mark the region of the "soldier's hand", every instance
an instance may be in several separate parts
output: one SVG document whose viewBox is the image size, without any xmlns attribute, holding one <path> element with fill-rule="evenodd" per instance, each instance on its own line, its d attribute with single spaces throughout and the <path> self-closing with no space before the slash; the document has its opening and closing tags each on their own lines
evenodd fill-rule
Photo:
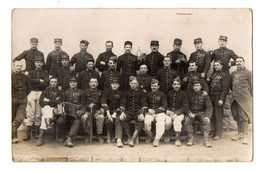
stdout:
<svg viewBox="0 0 260 172">
<path fill-rule="evenodd" d="M 30 72 L 26 71 L 23 73 L 27 76 L 29 73 Z"/>
<path fill-rule="evenodd" d="M 120 120 L 123 121 L 126 119 L 126 115 L 123 111 L 119 117 Z"/>
<path fill-rule="evenodd" d="M 41 84 L 43 82 L 45 81 L 42 79 L 40 79 Z"/>
<path fill-rule="evenodd" d="M 100 114 L 104 114 L 104 109 L 102 107 L 100 110 Z"/>
<path fill-rule="evenodd" d="M 223 106 L 223 100 L 219 100 L 218 103 L 219 106 Z"/>
<path fill-rule="evenodd" d="M 166 110 L 166 114 L 167 116 L 171 116 L 172 112 L 170 110 Z"/>
<path fill-rule="evenodd" d="M 180 59 L 178 59 L 174 62 L 176 63 L 180 63 Z"/>
<path fill-rule="evenodd" d="M 114 112 L 111 117 L 114 118 L 116 118 L 117 115 L 116 112 Z"/>
<path fill-rule="evenodd" d="M 229 61 L 228 66 L 229 67 L 231 67 L 231 63 Z"/>
<path fill-rule="evenodd" d="M 107 64 L 103 61 L 100 61 L 101 66 L 102 65 L 103 65 Z"/>
<path fill-rule="evenodd" d="M 61 91 L 62 91 L 62 86 L 58 86 L 58 90 Z"/>
<path fill-rule="evenodd" d="M 144 93 L 148 93 L 147 92 L 144 88 L 143 91 Z"/>
<path fill-rule="evenodd" d="M 113 118 L 109 115 L 107 117 L 109 121 L 113 122 Z"/>
<path fill-rule="evenodd" d="M 208 78 L 205 80 L 209 82 L 210 81 L 210 77 L 206 77 Z"/>
<path fill-rule="evenodd" d="M 201 77 L 204 78 L 206 77 L 206 74 L 205 73 L 201 73 Z"/>
<path fill-rule="evenodd" d="M 96 103 L 92 103 L 88 106 L 91 108 L 94 108 L 95 104 Z"/>
<path fill-rule="evenodd" d="M 144 116 L 145 115 L 142 114 L 138 115 L 138 121 L 144 121 Z"/>
<path fill-rule="evenodd" d="M 73 67 L 72 65 L 70 68 L 71 71 L 74 71 L 75 69 L 74 65 Z"/>
<path fill-rule="evenodd" d="M 48 98 L 44 98 L 43 101 L 48 102 L 49 102 L 49 99 Z"/>
<path fill-rule="evenodd" d="M 192 118 L 196 117 L 195 116 L 195 114 L 191 113 L 189 113 L 189 117 Z"/>
<path fill-rule="evenodd" d="M 172 120 L 174 120 L 177 116 L 177 114 L 173 113 L 171 116 Z"/>
<path fill-rule="evenodd" d="M 202 91 L 202 95 L 205 96 L 209 95 L 208 94 L 206 91 Z"/>
<path fill-rule="evenodd" d="M 186 62 L 186 59 L 183 57 L 179 59 L 182 60 L 180 61 Z"/>
<path fill-rule="evenodd" d="M 156 112 L 152 109 L 148 109 L 148 112 L 152 115 Z"/>
<path fill-rule="evenodd" d="M 205 123 L 210 123 L 210 119 L 207 117 L 205 117 L 204 120 Z"/>
<path fill-rule="evenodd" d="M 81 116 L 84 112 L 81 110 L 77 110 L 76 114 L 78 115 L 76 116 Z"/>
<path fill-rule="evenodd" d="M 183 82 L 187 82 L 188 81 L 187 77 L 184 77 L 183 80 Z"/>
</svg>

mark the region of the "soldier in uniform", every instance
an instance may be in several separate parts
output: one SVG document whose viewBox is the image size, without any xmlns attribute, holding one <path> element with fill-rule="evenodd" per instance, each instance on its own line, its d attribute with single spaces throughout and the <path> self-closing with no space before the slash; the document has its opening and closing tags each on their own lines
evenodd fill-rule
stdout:
<svg viewBox="0 0 260 172">
<path fill-rule="evenodd" d="M 97 88 L 98 86 L 98 79 L 92 77 L 89 82 L 90 89 L 89 87 L 85 92 L 84 90 L 85 102 L 85 107 L 86 111 L 84 115 L 81 118 L 81 123 L 82 121 L 84 131 L 86 135 L 85 139 L 85 143 L 88 143 L 89 139 L 88 137 L 90 124 L 89 120 L 93 120 L 91 119 L 92 117 L 94 118 L 96 122 L 96 126 L 97 138 L 99 143 L 103 143 L 104 141 L 102 137 L 103 128 L 105 119 L 104 113 L 104 109 L 102 109 L 100 102 L 101 97 L 102 95 L 102 91 Z"/>
<path fill-rule="evenodd" d="M 196 51 L 191 54 L 190 57 L 189 61 L 195 61 L 198 66 L 197 70 L 200 74 L 201 72 L 201 77 L 206 79 L 206 75 L 209 69 L 210 69 L 210 65 L 211 61 L 209 53 L 203 50 L 202 45 L 203 45 L 202 40 L 201 38 L 198 38 L 194 39 L 194 45 L 196 49 Z"/>
<path fill-rule="evenodd" d="M 149 92 L 151 90 L 150 83 L 151 85 L 152 76 L 148 75 L 147 73 L 148 69 L 146 64 L 141 64 L 140 68 L 139 72 L 140 71 L 139 75 L 137 75 L 137 79 L 140 87 L 144 92 L 145 93 Z"/>
<path fill-rule="evenodd" d="M 14 70 L 11 75 L 12 81 L 12 128 L 12 143 L 18 143 L 17 132 L 18 127 L 19 127 L 25 118 L 27 101 L 27 96 L 30 92 L 31 90 L 31 86 L 29 78 L 24 74 L 22 72 L 22 63 L 19 61 L 15 61 L 14 64 Z"/>
<path fill-rule="evenodd" d="M 212 102 L 213 108 L 213 114 L 211 118 L 211 122 L 213 133 L 213 140 L 217 140 L 221 139 L 222 135 L 223 115 L 223 107 L 226 96 L 228 94 L 230 83 L 230 78 L 226 73 L 222 71 L 223 66 L 221 61 L 215 61 L 214 64 L 214 71 L 207 80 L 209 83 L 209 95 Z"/>
<path fill-rule="evenodd" d="M 75 71 L 71 71 L 69 68 L 69 56 L 64 54 L 65 55 L 62 55 L 61 59 L 62 67 L 59 67 L 56 71 L 54 75 L 55 76 L 58 78 L 58 89 L 62 91 L 66 91 L 69 87 L 69 81 L 71 77 L 76 75 Z"/>
<path fill-rule="evenodd" d="M 80 43 L 79 48 L 80 46 L 80 52 L 73 55 L 73 57 L 71 59 L 70 63 L 71 67 L 70 68 L 71 70 L 75 70 L 77 74 L 78 74 L 86 69 L 86 64 L 89 60 L 93 60 L 94 63 L 94 59 L 93 56 L 89 53 L 87 51 L 87 47 L 88 49 L 89 42 L 85 40 L 81 40 Z M 73 66 L 75 63 L 75 67 Z"/>
<path fill-rule="evenodd" d="M 173 90 L 169 91 L 167 95 L 168 106 L 168 110 L 166 112 L 167 118 L 171 118 L 174 130 L 176 134 L 175 146 L 179 147 L 181 144 L 180 138 L 182 127 L 182 121 L 184 121 L 185 116 L 187 112 L 188 106 L 188 100 L 187 95 L 185 91 L 181 90 L 181 82 L 180 77 L 178 77 L 174 79 L 172 84 Z"/>
<path fill-rule="evenodd" d="M 171 87 L 172 81 L 172 80 L 178 76 L 178 72 L 174 71 L 176 70 L 171 69 L 170 64 L 171 66 L 172 60 L 171 56 L 165 56 L 163 60 L 164 68 L 158 70 L 155 76 L 155 80 L 156 78 L 159 82 L 159 86 L 160 84 L 159 90 L 165 93 L 166 95 L 171 89 L 172 91 L 172 85 Z"/>
<path fill-rule="evenodd" d="M 209 134 L 211 130 L 210 118 L 211 118 L 213 112 L 213 108 L 211 102 L 211 101 L 208 95 L 203 95 L 202 91 L 202 84 L 200 80 L 196 80 L 193 82 L 193 86 L 194 92 L 188 95 L 188 101 L 189 105 L 187 115 L 185 118 L 184 126 L 185 130 L 188 134 L 188 139 L 187 146 L 191 146 L 194 144 L 193 133 L 193 127 L 192 123 L 194 120 L 198 120 L 202 124 L 204 135 L 204 145 L 207 147 L 211 147 L 211 143 L 209 141 Z"/>
<path fill-rule="evenodd" d="M 144 118 L 145 111 L 147 110 L 147 105 L 146 96 L 144 92 L 140 89 L 136 77 L 132 76 L 130 76 L 129 81 L 130 88 L 125 91 L 122 96 L 121 103 L 120 107 L 121 113 L 119 117 L 122 127 L 126 135 L 128 140 L 127 140 L 126 144 L 129 144 L 129 146 L 134 147 L 135 141 L 137 137 L 142 130 L 143 126 Z M 135 126 L 135 130 L 132 136 L 131 138 L 131 136 L 129 127 L 129 123 L 131 120 L 135 120 L 136 122 Z M 122 138 L 122 136 L 119 137 Z"/>
<path fill-rule="evenodd" d="M 107 41 L 105 44 L 106 51 L 100 54 L 99 55 L 96 61 L 96 67 L 98 68 L 99 72 L 103 72 L 107 70 L 109 68 L 108 63 L 110 59 L 110 57 L 116 56 L 112 51 L 113 46 L 113 42 L 111 41 Z"/>
<path fill-rule="evenodd" d="M 222 62 L 223 66 L 223 71 L 229 74 L 229 69 L 230 67 L 235 65 L 235 59 L 238 57 L 234 52 L 226 47 L 227 43 L 228 36 L 220 36 L 218 41 L 220 48 L 217 49 L 212 52 L 214 53 L 211 53 L 211 62 L 213 61 L 220 60 Z M 230 62 L 231 57 L 234 61 L 233 61 Z"/>
<path fill-rule="evenodd" d="M 152 50 L 150 54 L 148 54 L 145 58 L 145 64 L 147 65 L 148 69 L 148 75 L 152 76 L 153 77 L 154 77 L 157 71 L 161 68 L 163 68 L 163 64 L 162 62 L 164 57 L 159 51 L 158 53 L 159 45 L 159 41 L 153 40 L 152 42 L 151 40 L 150 46 L 151 50 Z"/>
<path fill-rule="evenodd" d="M 84 91 L 85 90 L 89 88 L 90 88 L 89 83 L 91 78 L 96 78 L 98 79 L 98 83 L 102 82 L 100 80 L 100 78 L 99 73 L 94 70 L 94 61 L 93 59 L 89 59 L 86 63 L 86 69 L 82 71 L 78 74 L 78 88 L 79 88 Z"/>
<path fill-rule="evenodd" d="M 26 110 L 27 112 L 26 117 L 28 118 L 24 119 L 25 126 L 27 126 L 26 131 L 26 137 L 22 140 L 27 141 L 31 138 L 31 134 L 32 126 L 34 126 L 36 130 L 36 136 L 37 136 L 39 132 L 39 128 L 41 124 L 41 108 L 40 103 L 39 103 L 42 92 L 48 85 L 49 79 L 49 75 L 47 71 L 42 69 L 42 68 L 44 64 L 44 60 L 43 56 L 36 56 L 35 60 L 35 64 L 36 68 L 33 70 L 29 72 L 28 77 L 30 80 L 32 90 L 28 96 L 27 108 Z"/>
<path fill-rule="evenodd" d="M 209 91 L 208 85 L 207 84 L 204 78 L 202 78 L 200 73 L 197 70 L 198 66 L 196 62 L 194 61 L 189 61 L 189 69 L 190 71 L 184 75 L 183 82 L 183 90 L 186 91 L 187 94 L 191 94 L 194 90 L 192 85 L 195 80 L 200 80 L 202 84 L 202 87 L 203 95 L 206 95 Z"/>
<path fill-rule="evenodd" d="M 108 133 L 107 137 L 108 135 L 107 142 L 109 143 L 111 142 L 112 130 L 113 125 L 115 125 L 115 137 L 117 140 L 117 147 L 121 147 L 123 146 L 122 141 L 122 128 L 121 124 L 119 120 L 120 110 L 120 98 L 121 98 L 123 93 L 122 92 L 119 88 L 120 86 L 120 82 L 117 78 L 113 78 L 111 82 L 111 88 L 104 91 L 104 93 L 102 96 L 100 101 L 103 108 L 106 116 L 105 123 L 107 127 Z"/>
<path fill-rule="evenodd" d="M 26 66 L 25 70 L 25 74 L 28 75 L 28 71 L 29 72 L 35 69 L 35 58 L 36 56 L 40 56 L 44 57 L 44 54 L 40 51 L 37 49 L 38 45 L 38 39 L 36 38 L 32 38 L 30 39 L 30 43 L 31 49 L 29 50 L 27 50 L 23 52 L 19 55 L 13 59 L 13 62 L 20 60 L 25 59 Z"/>
<path fill-rule="evenodd" d="M 238 129 L 238 133 L 231 139 L 235 141 L 243 139 L 242 140 L 243 145 L 244 144 L 248 144 L 248 123 L 251 123 L 252 119 L 252 97 L 253 93 L 252 84 L 252 75 L 250 71 L 245 68 L 244 63 L 244 58 L 242 57 L 237 57 L 236 62 L 237 70 L 231 73 L 232 81 L 232 93 L 231 106 L 232 114 L 234 119 L 237 123 Z"/>
<path fill-rule="evenodd" d="M 160 137 L 161 138 L 165 131 L 165 129 L 168 130 L 171 128 L 171 118 L 166 118 L 166 114 L 165 113 L 167 109 L 168 105 L 167 104 L 167 98 L 165 94 L 163 92 L 159 91 L 159 81 L 155 79 L 152 79 L 151 84 L 151 92 L 147 93 L 148 111 L 145 115 L 144 126 L 144 131 L 146 132 L 147 136 L 146 143 L 151 143 L 152 137 L 153 137 L 152 128 L 152 122 L 156 120 L 156 134 L 153 143 L 154 148 L 159 146 Z"/>
<path fill-rule="evenodd" d="M 71 77 L 69 84 L 70 84 L 70 88 L 63 93 L 63 103 L 67 103 L 64 108 L 64 115 L 62 115 L 58 118 L 57 123 L 57 128 L 58 130 L 57 135 L 59 143 L 64 141 L 64 133 L 67 125 L 68 126 L 70 127 L 70 130 L 67 138 L 64 144 L 64 145 L 68 147 L 72 147 L 74 146 L 73 141 L 74 140 L 80 126 L 81 122 L 81 117 L 84 113 L 84 107 L 83 107 L 85 99 L 82 90 L 78 89 L 77 86 L 77 81 L 76 77 Z"/>
<path fill-rule="evenodd" d="M 116 56 L 112 56 L 108 61 L 108 70 L 104 71 L 101 75 L 101 84 L 100 88 L 103 90 L 109 90 L 111 87 L 112 79 L 118 79 L 121 84 L 122 78 L 122 76 L 120 72 L 116 70 L 117 62 L 117 58 Z"/>
<path fill-rule="evenodd" d="M 171 56 L 172 57 L 172 61 L 171 68 L 177 71 L 179 76 L 180 76 L 181 80 L 183 78 L 184 74 L 186 74 L 188 70 L 187 69 L 187 59 L 185 54 L 180 51 L 182 44 L 182 40 L 178 38 L 177 37 L 174 41 L 173 45 L 174 49 L 174 50 L 168 53 L 167 56 Z"/>
<path fill-rule="evenodd" d="M 136 70 L 140 67 L 138 66 L 140 62 L 137 60 L 137 56 L 136 56 L 131 53 L 133 43 L 129 41 L 126 41 L 124 44 L 125 53 L 122 55 L 118 57 L 117 68 L 117 69 L 120 73 L 120 69 L 122 72 L 122 78 L 123 76 L 122 85 L 122 90 L 124 91 L 129 88 L 129 77 L 132 76 L 136 76 Z"/>
<path fill-rule="evenodd" d="M 54 42 L 55 50 L 49 53 L 47 57 L 46 64 L 46 68 L 49 73 L 50 76 L 53 76 L 55 72 L 58 68 L 62 66 L 61 61 L 62 54 L 63 55 L 69 55 L 61 49 L 62 45 L 62 40 L 61 38 L 57 38 L 53 40 L 55 41 Z"/>
<path fill-rule="evenodd" d="M 42 108 L 42 117 L 40 129 L 40 133 L 36 144 L 38 146 L 42 146 L 44 143 L 44 137 L 46 130 L 49 131 L 52 129 L 51 123 L 54 118 L 54 111 L 58 112 L 57 111 L 57 104 L 61 103 L 62 98 L 62 94 L 58 88 L 57 86 L 58 84 L 58 79 L 55 77 L 51 77 L 49 87 L 46 88 L 42 93 L 40 97 L 40 104 Z"/>
</svg>

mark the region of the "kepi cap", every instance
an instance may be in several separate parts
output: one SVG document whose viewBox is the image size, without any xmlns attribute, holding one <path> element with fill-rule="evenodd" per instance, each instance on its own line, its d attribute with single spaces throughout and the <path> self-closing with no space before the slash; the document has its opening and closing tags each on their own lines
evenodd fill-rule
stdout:
<svg viewBox="0 0 260 172">
<path fill-rule="evenodd" d="M 69 56 L 65 54 L 61 56 L 61 59 L 65 59 L 69 60 Z"/>
<path fill-rule="evenodd" d="M 181 83 L 181 80 L 179 76 L 175 78 L 174 77 L 173 82 L 175 81 Z"/>
<path fill-rule="evenodd" d="M 117 63 L 117 56 L 111 56 L 109 59 L 109 61 L 114 61 L 112 62 Z"/>
<path fill-rule="evenodd" d="M 62 43 L 62 39 L 60 38 L 56 38 L 55 37 L 54 42 L 58 42 Z"/>
<path fill-rule="evenodd" d="M 197 43 L 202 43 L 202 39 L 201 38 L 197 38 L 195 39 L 194 40 L 194 44 Z"/>
<path fill-rule="evenodd" d="M 129 83 L 135 80 L 137 81 L 137 78 L 133 76 L 130 76 L 129 79 Z"/>
<path fill-rule="evenodd" d="M 159 41 L 155 40 L 152 40 L 150 44 L 151 45 L 155 45 L 159 46 Z"/>
<path fill-rule="evenodd" d="M 178 38 L 177 37 L 174 41 L 174 44 L 178 45 L 182 45 L 182 40 Z"/>
<path fill-rule="evenodd" d="M 153 78 L 151 81 L 151 85 L 154 84 L 159 83 L 159 81 L 158 80 Z"/>
<path fill-rule="evenodd" d="M 36 38 L 31 38 L 30 41 L 30 43 L 38 43 L 38 39 Z"/>
<path fill-rule="evenodd" d="M 72 81 L 76 81 L 77 83 L 77 78 L 73 76 L 72 76 L 69 81 L 71 82 Z"/>
<path fill-rule="evenodd" d="M 219 40 L 222 40 L 227 41 L 228 37 L 226 36 L 221 35 L 219 38 Z"/>
<path fill-rule="evenodd" d="M 44 62 L 44 57 L 42 56 L 35 56 L 35 57 L 34 61 L 37 62 L 35 61 L 40 61 Z"/>
<path fill-rule="evenodd" d="M 89 45 L 89 42 L 85 40 L 81 40 L 80 43 L 80 44 L 84 43 L 83 44 Z"/>
<path fill-rule="evenodd" d="M 126 41 L 124 44 L 124 46 L 128 45 L 132 46 L 134 44 L 130 41 Z"/>
</svg>

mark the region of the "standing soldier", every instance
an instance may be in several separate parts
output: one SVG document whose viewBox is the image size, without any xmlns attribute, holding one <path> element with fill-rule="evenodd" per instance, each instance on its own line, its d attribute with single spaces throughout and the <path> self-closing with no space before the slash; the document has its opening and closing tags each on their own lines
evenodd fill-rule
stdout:
<svg viewBox="0 0 260 172">
<path fill-rule="evenodd" d="M 153 40 L 152 42 L 151 40 L 150 46 L 151 50 L 152 50 L 150 54 L 148 54 L 145 58 L 145 64 L 147 65 L 148 69 L 148 75 L 152 76 L 153 77 L 154 77 L 156 73 L 159 69 L 163 67 L 163 63 L 162 62 L 164 57 L 159 51 L 158 53 L 159 45 L 159 41 Z"/>
<path fill-rule="evenodd" d="M 202 40 L 201 38 L 196 38 L 198 39 L 194 39 L 194 45 L 196 49 L 196 51 L 191 54 L 190 57 L 189 61 L 195 61 L 198 66 L 197 70 L 200 74 L 201 72 L 201 77 L 206 79 L 206 75 L 209 69 L 210 69 L 210 65 L 211 61 L 209 53 L 203 50 L 202 45 L 203 45 Z"/>
<path fill-rule="evenodd" d="M 153 77 L 147 74 L 148 69 L 146 64 L 141 64 L 140 68 L 139 72 L 140 71 L 139 75 L 137 75 L 137 79 L 139 84 L 139 86 L 144 92 L 145 93 L 149 92 L 151 90 L 151 86 L 150 86 L 152 78 Z"/>
<path fill-rule="evenodd" d="M 226 73 L 222 71 L 223 66 L 221 61 L 215 61 L 214 64 L 214 71 L 207 80 L 208 82 L 209 80 L 209 95 L 212 102 L 213 108 L 213 114 L 211 119 L 211 123 L 213 132 L 213 140 L 217 140 L 221 139 L 222 135 L 223 115 L 223 107 L 226 96 L 229 90 L 230 82 L 230 78 Z"/>
<path fill-rule="evenodd" d="M 231 50 L 227 48 L 226 49 L 227 41 L 228 37 L 226 36 L 220 36 L 218 41 L 220 48 L 217 49 L 213 51 L 213 53 L 211 55 L 211 61 L 215 60 L 213 61 L 220 60 L 222 62 L 223 66 L 223 71 L 229 74 L 229 69 L 230 67 L 235 65 L 235 61 L 238 56 Z M 230 62 L 231 57 L 234 61 Z"/>
<path fill-rule="evenodd" d="M 70 70 L 69 67 L 69 56 L 64 54 L 65 55 L 62 55 L 61 59 L 62 67 L 59 67 L 56 71 L 54 75 L 55 76 L 58 78 L 58 86 L 59 90 L 64 91 L 66 91 L 69 87 L 69 81 L 71 77 L 76 75 L 75 72 Z"/>
<path fill-rule="evenodd" d="M 31 134 L 32 126 L 34 126 L 36 130 L 36 137 L 37 137 L 41 123 L 41 114 L 40 97 L 42 93 L 42 92 L 48 85 L 49 80 L 49 76 L 48 72 L 42 69 L 42 68 L 44 64 L 44 60 L 43 56 L 36 56 L 35 60 L 35 64 L 36 68 L 30 72 L 29 71 L 28 77 L 30 80 L 32 90 L 28 96 L 28 100 L 27 107 L 26 111 L 27 111 L 26 117 L 27 117 L 24 121 L 25 125 L 27 126 L 26 131 L 26 137 L 22 140 L 27 141 L 31 138 Z"/>
<path fill-rule="evenodd" d="M 180 146 L 181 146 L 180 136 L 182 128 L 182 123 L 187 112 L 188 106 L 188 100 L 187 95 L 184 90 L 183 92 L 181 89 L 181 82 L 180 77 L 178 77 L 174 79 L 172 84 L 173 90 L 169 91 L 167 95 L 168 105 L 168 110 L 166 111 L 167 117 L 171 117 L 171 118 L 173 122 L 173 127 L 176 134 L 175 146 L 179 147 Z"/>
<path fill-rule="evenodd" d="M 96 122 L 96 126 L 97 138 L 99 143 L 103 143 L 104 141 L 102 137 L 103 127 L 105 119 L 104 114 L 104 109 L 101 108 L 100 100 L 102 95 L 102 91 L 98 89 L 97 90 L 98 84 L 98 79 L 96 78 L 91 78 L 89 82 L 89 86 L 91 87 L 84 92 L 85 100 L 85 106 L 86 112 L 81 118 L 81 123 L 82 121 L 84 131 L 86 136 L 85 137 L 85 143 L 88 143 L 89 139 L 87 136 L 88 133 L 89 135 L 89 129 L 91 126 L 89 125 L 92 118 L 94 118 Z"/>
<path fill-rule="evenodd" d="M 179 76 L 180 76 L 181 80 L 183 78 L 184 74 L 186 74 L 188 70 L 187 69 L 187 59 L 185 54 L 184 54 L 180 51 L 182 44 L 182 40 L 178 38 L 176 38 L 173 45 L 174 49 L 173 51 L 168 53 L 167 56 L 171 56 L 172 57 L 172 61 L 171 68 L 177 71 Z"/>
<path fill-rule="evenodd" d="M 37 49 L 38 45 L 38 39 L 36 38 L 32 38 L 30 39 L 30 43 L 31 49 L 29 50 L 27 50 L 22 53 L 13 59 L 13 62 L 20 60 L 25 59 L 26 66 L 25 70 L 25 74 L 28 75 L 28 71 L 29 72 L 35 69 L 35 58 L 36 56 L 40 56 L 44 57 L 44 54 L 40 51 Z"/>
<path fill-rule="evenodd" d="M 73 55 L 73 57 L 71 59 L 70 63 L 71 67 L 70 68 L 71 70 L 75 70 L 77 74 L 78 74 L 86 69 L 86 64 L 89 60 L 93 60 L 94 63 L 94 59 L 92 55 L 87 52 L 87 47 L 88 49 L 89 42 L 85 40 L 81 40 L 80 43 L 79 48 L 80 46 L 80 52 Z M 75 63 L 75 67 L 73 66 Z"/>
<path fill-rule="evenodd" d="M 120 69 L 122 72 L 122 78 L 123 76 L 122 85 L 122 90 L 124 91 L 129 88 L 129 77 L 132 76 L 136 76 L 136 70 L 139 68 L 138 63 L 137 56 L 136 56 L 131 53 L 132 47 L 132 42 L 128 41 L 127 40 L 124 44 L 125 53 L 122 55 L 118 57 L 117 68 L 117 69 L 120 73 Z"/>
<path fill-rule="evenodd" d="M 209 134 L 211 130 L 210 118 L 211 118 L 213 111 L 211 101 L 208 95 L 203 95 L 202 91 L 202 85 L 200 80 L 197 80 L 193 82 L 193 86 L 194 92 L 188 95 L 188 101 L 189 105 L 187 115 L 185 118 L 184 127 L 186 131 L 188 134 L 188 139 L 187 146 L 191 146 L 194 144 L 193 133 L 193 129 L 192 122 L 197 119 L 202 124 L 204 135 L 204 145 L 207 147 L 211 147 L 211 145 L 209 141 Z"/>
<path fill-rule="evenodd" d="M 147 135 L 146 143 L 151 143 L 151 141 L 153 136 L 152 129 L 152 122 L 156 120 L 156 133 L 155 138 L 153 142 L 153 147 L 158 147 L 160 139 L 164 133 L 166 127 L 166 130 L 169 130 L 171 126 L 171 118 L 166 118 L 166 114 L 165 113 L 167 109 L 167 98 L 166 96 L 163 92 L 159 91 L 159 81 L 155 79 L 152 79 L 151 84 L 151 92 L 147 93 L 148 111 L 145 115 L 144 124 L 144 129 Z"/>
<path fill-rule="evenodd" d="M 31 89 L 31 85 L 29 79 L 26 75 L 22 73 L 22 63 L 19 61 L 15 61 L 14 64 L 14 71 L 13 71 L 11 76 L 12 78 L 12 109 L 12 143 L 18 143 L 17 132 L 18 127 L 19 127 L 25 118 L 27 101 L 27 95 L 30 93 Z"/>
<path fill-rule="evenodd" d="M 46 64 L 46 68 L 49 73 L 50 76 L 53 76 L 55 72 L 58 68 L 62 66 L 61 61 L 61 59 L 62 55 L 66 55 L 68 54 L 61 49 L 62 44 L 62 40 L 61 38 L 57 38 L 53 40 L 55 41 L 54 42 L 55 50 L 49 53 L 47 57 Z"/>
<path fill-rule="evenodd" d="M 171 66 L 172 60 L 171 56 L 165 56 L 163 60 L 164 68 L 158 70 L 155 76 L 155 80 L 156 78 L 159 82 L 159 86 L 160 84 L 159 90 L 165 93 L 166 95 L 172 88 L 172 86 L 171 86 L 173 79 L 177 77 L 178 76 L 178 72 L 174 71 L 176 70 L 171 69 L 170 64 Z"/>
<path fill-rule="evenodd" d="M 84 95 L 82 91 L 83 90 L 78 89 L 77 86 L 77 81 L 76 77 L 71 77 L 69 84 L 70 84 L 70 88 L 64 92 L 63 97 L 63 103 L 67 103 L 64 108 L 64 114 L 59 117 L 57 121 L 57 125 L 58 133 L 57 131 L 58 137 L 58 141 L 63 143 L 64 139 L 64 134 L 67 124 L 68 126 L 69 124 L 70 128 L 69 134 L 64 144 L 64 145 L 68 147 L 72 147 L 74 146 L 73 141 L 74 140 L 76 136 L 81 123 L 80 119 L 81 117 L 84 113 L 84 106 L 83 108 L 84 102 Z"/>
<path fill-rule="evenodd" d="M 40 129 L 40 133 L 36 144 L 38 146 L 42 146 L 44 143 L 44 138 L 45 132 L 51 129 L 51 124 L 54 117 L 54 110 L 56 109 L 57 112 L 57 104 L 61 103 L 62 97 L 62 96 L 61 92 L 57 89 L 58 79 L 55 77 L 51 77 L 50 80 L 50 84 L 43 92 L 40 97 L 40 104 L 42 108 L 42 117 Z"/>
<path fill-rule="evenodd" d="M 112 56 L 108 61 L 108 70 L 104 71 L 101 75 L 101 84 L 100 88 L 103 90 L 109 90 L 111 87 L 112 79 L 116 79 L 119 80 L 120 84 L 122 81 L 122 76 L 120 72 L 116 70 L 117 61 L 117 57 L 116 56 Z"/>
<path fill-rule="evenodd" d="M 126 143 L 130 145 L 128 146 L 134 147 L 134 144 L 137 137 L 142 130 L 144 121 L 144 116 L 145 112 L 147 109 L 147 105 L 146 96 L 144 92 L 140 89 L 139 90 L 138 82 L 136 78 L 137 77 L 130 76 L 129 81 L 130 88 L 126 90 L 123 94 L 121 101 L 120 110 L 121 108 L 121 114 L 119 117 L 122 127 L 128 139 Z M 135 126 L 135 130 L 132 136 L 132 138 L 130 134 L 129 123 L 131 120 L 135 120 L 136 122 Z M 122 136 L 119 137 L 122 138 Z"/>
<path fill-rule="evenodd" d="M 245 68 L 244 63 L 244 58 L 242 57 L 237 57 L 236 62 L 237 70 L 231 73 L 232 81 L 232 91 L 231 108 L 234 119 L 237 123 L 238 129 L 238 134 L 231 139 L 235 141 L 243 139 L 242 143 L 244 144 L 248 144 L 248 123 L 251 123 L 252 117 L 252 97 L 253 93 L 252 86 L 252 75 L 250 71 Z"/>
<path fill-rule="evenodd" d="M 105 43 L 106 51 L 100 54 L 99 55 L 96 61 L 96 66 L 101 73 L 108 69 L 109 68 L 108 64 L 110 57 L 116 56 L 112 51 L 113 46 L 113 42 L 112 41 L 108 41 Z"/>
<path fill-rule="evenodd" d="M 88 88 L 90 88 L 89 83 L 91 78 L 96 78 L 98 79 L 98 83 L 102 82 L 100 80 L 100 78 L 99 73 L 94 70 L 94 61 L 93 59 L 89 59 L 86 63 L 86 69 L 80 72 L 78 76 L 78 88 L 79 88 L 84 91 Z"/>
</svg>

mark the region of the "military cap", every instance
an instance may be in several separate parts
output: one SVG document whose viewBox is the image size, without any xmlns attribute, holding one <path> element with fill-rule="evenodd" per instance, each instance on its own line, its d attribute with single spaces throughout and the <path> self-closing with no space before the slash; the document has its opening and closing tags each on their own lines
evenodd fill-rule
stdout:
<svg viewBox="0 0 260 172">
<path fill-rule="evenodd" d="M 154 84 L 159 83 L 159 81 L 158 80 L 153 78 L 151 81 L 151 85 Z"/>
<path fill-rule="evenodd" d="M 202 43 L 202 39 L 201 38 L 197 38 L 195 39 L 194 40 L 194 44 L 197 43 Z"/>
<path fill-rule="evenodd" d="M 88 59 L 86 62 L 87 65 L 89 62 L 93 62 L 94 64 L 94 59 Z"/>
<path fill-rule="evenodd" d="M 182 40 L 178 38 L 177 37 L 174 41 L 174 44 L 178 45 L 182 45 Z"/>
<path fill-rule="evenodd" d="M 54 42 L 58 42 L 62 43 L 62 39 L 60 38 L 56 38 L 55 37 Z"/>
<path fill-rule="evenodd" d="M 65 59 L 69 60 L 69 56 L 65 54 L 64 53 L 61 57 L 61 59 Z"/>
<path fill-rule="evenodd" d="M 78 82 L 77 81 L 77 78 L 74 76 L 72 76 L 69 81 L 69 82 L 74 81 Z"/>
<path fill-rule="evenodd" d="M 195 85 L 193 84 L 198 84 L 198 82 L 201 86 L 202 84 L 203 83 L 199 80 L 194 80 L 192 84 Z"/>
<path fill-rule="evenodd" d="M 128 45 L 132 46 L 133 43 L 130 41 L 126 41 L 124 44 L 124 46 Z"/>
<path fill-rule="evenodd" d="M 159 47 L 159 41 L 155 40 L 152 40 L 150 44 L 151 45 L 158 45 Z"/>
<path fill-rule="evenodd" d="M 114 61 L 112 62 L 117 63 L 117 56 L 111 56 L 109 59 L 109 61 Z"/>
<path fill-rule="evenodd" d="M 85 40 L 81 40 L 80 43 L 81 45 L 82 43 L 88 45 L 89 43 L 89 42 Z"/>
<path fill-rule="evenodd" d="M 219 38 L 219 40 L 222 40 L 227 41 L 228 37 L 226 36 L 221 35 Z"/>
<path fill-rule="evenodd" d="M 35 57 L 34 61 L 37 62 L 35 61 L 40 61 L 44 62 L 44 57 L 42 56 L 35 56 Z"/>
<path fill-rule="evenodd" d="M 137 81 L 137 78 L 133 76 L 130 76 L 129 78 L 129 82 L 131 82 L 135 80 Z"/>
<path fill-rule="evenodd" d="M 31 38 L 30 41 L 30 43 L 38 43 L 38 39 L 36 38 Z"/>
<path fill-rule="evenodd" d="M 174 77 L 173 82 L 175 81 L 181 83 L 181 80 L 179 76 L 175 78 Z"/>
<path fill-rule="evenodd" d="M 116 83 L 120 84 L 120 83 L 119 79 L 115 78 L 112 78 L 111 83 Z"/>
</svg>

